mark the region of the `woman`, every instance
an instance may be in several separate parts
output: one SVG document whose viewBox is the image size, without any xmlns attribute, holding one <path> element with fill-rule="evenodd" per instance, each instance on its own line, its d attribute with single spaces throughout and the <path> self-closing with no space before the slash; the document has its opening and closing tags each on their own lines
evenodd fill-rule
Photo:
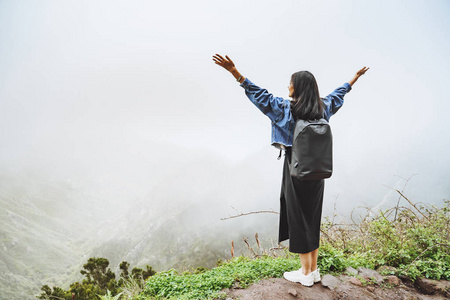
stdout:
<svg viewBox="0 0 450 300">
<path fill-rule="evenodd" d="M 324 180 L 306 180 L 302 181 L 290 176 L 289 167 L 293 134 L 296 120 L 301 119 L 308 120 L 324 118 L 328 121 L 340 108 L 343 104 L 343 96 L 350 91 L 353 85 L 369 68 L 365 67 L 359 70 L 351 80 L 339 87 L 324 99 L 320 98 L 317 84 L 313 75 L 307 71 L 301 71 L 293 74 L 288 89 L 291 100 L 275 97 L 266 90 L 257 86 L 239 73 L 231 59 L 217 54 L 212 57 L 214 62 L 231 73 L 245 90 L 246 95 L 261 111 L 272 120 L 272 145 L 286 152 L 283 170 L 282 188 L 280 198 L 280 209 L 279 242 L 289 239 L 289 252 L 299 253 L 302 266 L 300 270 L 284 273 L 284 278 L 293 282 L 298 282 L 306 286 L 310 286 L 321 280 L 317 265 L 323 197 L 324 185 Z"/>
</svg>

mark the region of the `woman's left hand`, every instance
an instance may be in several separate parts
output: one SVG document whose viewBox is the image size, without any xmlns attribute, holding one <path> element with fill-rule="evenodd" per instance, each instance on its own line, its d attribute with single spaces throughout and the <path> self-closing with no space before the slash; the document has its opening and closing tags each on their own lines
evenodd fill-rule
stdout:
<svg viewBox="0 0 450 300">
<path fill-rule="evenodd" d="M 356 76 L 360 77 L 360 76 L 364 75 L 367 70 L 369 70 L 369 67 L 363 67 L 363 68 L 358 71 L 357 70 Z"/>
<path fill-rule="evenodd" d="M 354 76 L 348 83 L 352 86 L 353 86 L 355 82 L 359 79 L 359 77 L 365 74 L 368 69 L 369 71 L 369 67 L 363 67 L 362 69 L 358 70 Z"/>
</svg>

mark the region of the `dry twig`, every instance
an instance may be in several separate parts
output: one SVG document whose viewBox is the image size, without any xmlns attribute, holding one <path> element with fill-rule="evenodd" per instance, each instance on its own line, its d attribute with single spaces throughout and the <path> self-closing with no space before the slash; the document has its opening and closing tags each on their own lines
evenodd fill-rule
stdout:
<svg viewBox="0 0 450 300">
<path fill-rule="evenodd" d="M 241 213 L 237 215 L 231 216 L 225 218 L 221 218 L 221 220 L 226 220 L 239 217 L 252 214 L 266 213 L 270 213 L 279 214 L 279 212 L 276 212 L 272 210 L 268 211 L 257 211 L 245 213 Z"/>
<path fill-rule="evenodd" d="M 427 216 L 425 216 L 420 209 L 405 196 L 404 196 L 402 192 L 397 189 L 395 189 L 391 187 L 384 185 L 387 187 L 397 192 L 402 197 L 406 200 L 407 200 L 409 204 L 417 210 L 425 219 L 429 220 Z"/>
</svg>

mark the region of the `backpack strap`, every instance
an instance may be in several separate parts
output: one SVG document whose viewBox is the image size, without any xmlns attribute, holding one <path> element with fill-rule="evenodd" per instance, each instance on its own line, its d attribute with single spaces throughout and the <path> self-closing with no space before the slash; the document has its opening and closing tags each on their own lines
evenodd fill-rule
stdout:
<svg viewBox="0 0 450 300">
<path fill-rule="evenodd" d="M 278 155 L 277 160 L 280 160 L 282 155 L 282 150 L 280 147 L 279 157 Z"/>
<path fill-rule="evenodd" d="M 278 155 L 277 160 L 280 160 L 282 155 L 282 151 L 285 150 L 286 152 L 286 147 L 284 145 L 280 144 L 279 145 L 279 150 L 280 148 L 279 157 Z"/>
</svg>

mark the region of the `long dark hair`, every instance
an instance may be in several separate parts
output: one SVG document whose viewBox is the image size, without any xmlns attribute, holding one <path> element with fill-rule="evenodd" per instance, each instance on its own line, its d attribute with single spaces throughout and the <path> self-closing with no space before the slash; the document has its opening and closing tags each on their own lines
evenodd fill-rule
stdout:
<svg viewBox="0 0 450 300">
<path fill-rule="evenodd" d="M 291 103 L 291 111 L 295 120 L 301 119 L 308 120 L 319 119 L 323 117 L 324 104 L 322 100 L 319 95 L 318 85 L 315 78 L 311 72 L 307 71 L 300 71 L 291 75 L 291 83 L 294 88 L 293 99 Z"/>
</svg>

